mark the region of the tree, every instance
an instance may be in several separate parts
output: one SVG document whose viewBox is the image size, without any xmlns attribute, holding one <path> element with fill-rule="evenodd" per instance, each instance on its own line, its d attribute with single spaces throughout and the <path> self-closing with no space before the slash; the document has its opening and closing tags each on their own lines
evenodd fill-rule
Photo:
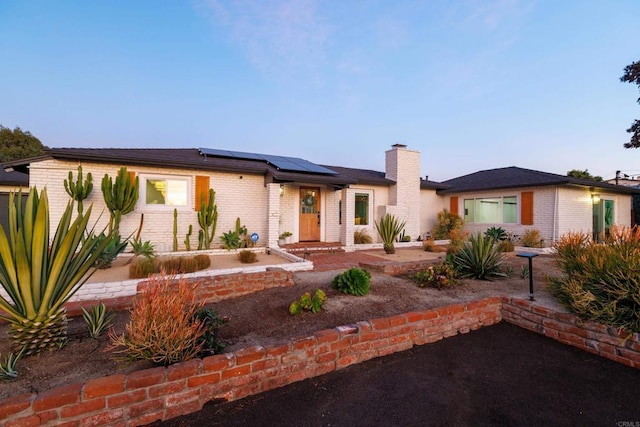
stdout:
<svg viewBox="0 0 640 427">
<path fill-rule="evenodd" d="M 586 179 L 602 182 L 603 178 L 600 176 L 593 176 L 590 172 L 589 174 L 588 169 L 582 170 L 574 169 L 567 172 L 567 176 L 575 178 Z"/>
<path fill-rule="evenodd" d="M 12 130 L 0 125 L 0 163 L 40 155 L 44 153 L 44 147 L 40 140 L 27 131 L 23 131 L 18 127 Z"/>
<path fill-rule="evenodd" d="M 640 61 L 637 61 L 625 67 L 624 74 L 620 79 L 622 82 L 626 82 L 636 84 L 640 87 Z M 635 120 L 629 129 L 626 131 L 631 134 L 630 141 L 624 144 L 624 148 L 636 148 L 640 147 L 640 120 Z M 638 103 L 640 103 L 640 98 L 637 99 Z"/>
</svg>

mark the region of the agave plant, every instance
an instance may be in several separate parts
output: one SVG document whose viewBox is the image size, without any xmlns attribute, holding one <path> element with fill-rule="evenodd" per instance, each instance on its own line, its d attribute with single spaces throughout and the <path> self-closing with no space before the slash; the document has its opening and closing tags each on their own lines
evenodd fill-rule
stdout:
<svg viewBox="0 0 640 427">
<path fill-rule="evenodd" d="M 9 195 L 8 237 L 4 228 L 0 225 L 0 283 L 8 295 L 8 299 L 0 295 L 0 317 L 10 323 L 10 336 L 13 346 L 25 355 L 35 354 L 47 349 L 54 349 L 66 343 L 66 310 L 63 306 L 84 283 L 93 272 L 91 268 L 104 249 L 109 240 L 98 242 L 93 229 L 85 236 L 91 212 L 90 206 L 86 214 L 71 221 L 74 202 L 69 202 L 60 220 L 54 237 L 50 245 L 49 208 L 46 190 L 42 190 L 39 196 L 36 188 L 31 188 L 23 209 L 22 194 L 18 192 L 17 201 L 14 192 Z"/>
<path fill-rule="evenodd" d="M 396 217 L 387 213 L 379 222 L 375 222 L 375 227 L 383 242 L 383 247 L 386 254 L 394 254 L 395 252 L 394 242 L 398 236 L 403 230 L 405 225 L 405 221 L 400 222 Z"/>
<path fill-rule="evenodd" d="M 479 233 L 471 236 L 468 242 L 456 253 L 453 261 L 462 278 L 488 279 L 492 277 L 506 276 L 501 270 L 501 266 L 504 258 L 502 254 L 491 238 Z"/>
</svg>

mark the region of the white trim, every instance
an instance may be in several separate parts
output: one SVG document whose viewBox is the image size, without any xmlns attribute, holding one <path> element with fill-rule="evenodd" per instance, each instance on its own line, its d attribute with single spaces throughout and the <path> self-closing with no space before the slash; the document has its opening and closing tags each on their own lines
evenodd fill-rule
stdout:
<svg viewBox="0 0 640 427">
<path fill-rule="evenodd" d="M 193 194 L 194 188 L 192 176 L 184 175 L 156 174 L 151 174 L 142 173 L 138 175 L 140 179 L 139 199 L 135 209 L 147 211 L 172 211 L 176 209 L 179 211 L 189 211 L 193 210 Z M 165 180 L 182 181 L 186 182 L 186 201 L 185 205 L 150 204 L 146 204 L 146 196 L 147 180 Z"/>
</svg>

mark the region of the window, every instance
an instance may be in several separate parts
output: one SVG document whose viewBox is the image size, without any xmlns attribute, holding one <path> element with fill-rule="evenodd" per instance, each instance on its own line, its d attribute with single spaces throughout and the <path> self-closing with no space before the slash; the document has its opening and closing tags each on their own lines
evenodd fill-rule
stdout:
<svg viewBox="0 0 640 427">
<path fill-rule="evenodd" d="M 190 182 L 189 178 L 183 177 L 155 177 L 144 177 L 144 184 L 141 189 L 141 195 L 140 200 L 143 200 L 145 205 L 150 206 L 161 206 L 182 207 L 187 207 L 189 203 L 189 194 Z"/>
<path fill-rule="evenodd" d="M 355 225 L 369 225 L 369 194 L 356 193 L 355 198 Z"/>
<path fill-rule="evenodd" d="M 517 223 L 517 200 L 516 196 L 509 196 L 507 197 L 496 197 L 488 198 L 464 199 L 464 221 L 471 223 Z"/>
</svg>

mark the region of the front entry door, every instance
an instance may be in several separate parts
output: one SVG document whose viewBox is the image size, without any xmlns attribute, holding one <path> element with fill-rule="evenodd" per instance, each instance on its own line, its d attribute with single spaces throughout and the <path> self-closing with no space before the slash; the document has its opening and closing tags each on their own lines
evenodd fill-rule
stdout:
<svg viewBox="0 0 640 427">
<path fill-rule="evenodd" d="M 299 222 L 300 226 L 299 233 L 299 241 L 320 241 L 320 189 L 318 188 L 300 187 L 300 209 Z"/>
</svg>

